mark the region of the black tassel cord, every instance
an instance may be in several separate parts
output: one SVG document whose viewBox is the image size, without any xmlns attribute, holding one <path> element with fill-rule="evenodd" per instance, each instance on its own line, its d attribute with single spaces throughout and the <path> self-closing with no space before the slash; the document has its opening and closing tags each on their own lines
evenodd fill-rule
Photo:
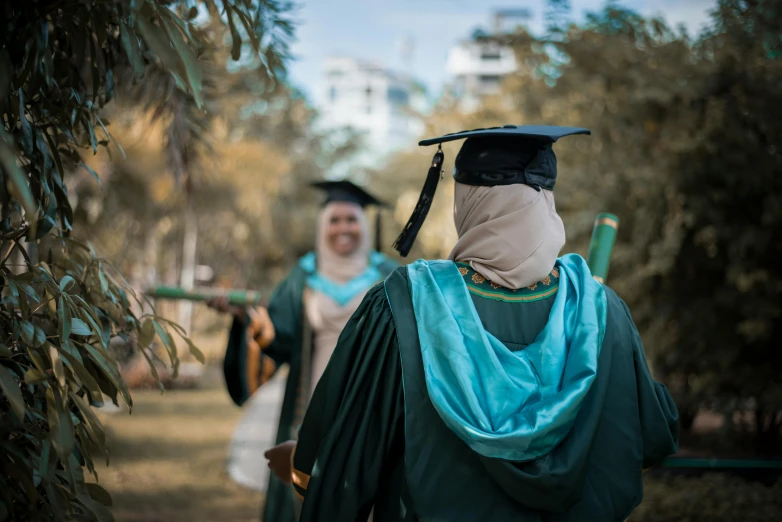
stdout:
<svg viewBox="0 0 782 522">
<path fill-rule="evenodd" d="M 432 160 L 431 166 L 428 171 L 425 183 L 413 213 L 393 245 L 402 257 L 406 257 L 411 249 L 417 235 L 429 212 L 436 190 L 441 175 L 444 156 L 442 149 L 440 145 Z"/>
</svg>

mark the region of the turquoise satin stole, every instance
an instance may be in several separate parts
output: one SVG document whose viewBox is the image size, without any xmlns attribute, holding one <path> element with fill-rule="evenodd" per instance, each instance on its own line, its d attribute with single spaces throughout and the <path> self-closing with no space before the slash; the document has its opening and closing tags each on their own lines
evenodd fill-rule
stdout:
<svg viewBox="0 0 782 522">
<path fill-rule="evenodd" d="M 532 344 L 514 353 L 484 329 L 464 281 L 455 264 L 450 261 L 418 261 L 408 266 L 409 281 L 421 348 L 427 389 L 432 404 L 446 425 L 473 450 L 486 457 L 517 461 L 528 461 L 547 454 L 564 439 L 573 425 L 581 405 L 595 378 L 598 358 L 605 331 L 607 303 L 604 288 L 593 279 L 584 258 L 570 254 L 557 260 L 560 282 L 547 325 Z"/>
<path fill-rule="evenodd" d="M 307 273 L 306 284 L 309 288 L 327 295 L 337 303 L 340 307 L 344 306 L 356 296 L 368 290 L 383 278 L 378 266 L 386 260 L 385 256 L 378 252 L 371 252 L 368 265 L 364 272 L 352 279 L 342 284 L 337 283 L 325 277 L 317 271 L 316 255 L 313 251 L 299 259 L 299 266 Z"/>
</svg>

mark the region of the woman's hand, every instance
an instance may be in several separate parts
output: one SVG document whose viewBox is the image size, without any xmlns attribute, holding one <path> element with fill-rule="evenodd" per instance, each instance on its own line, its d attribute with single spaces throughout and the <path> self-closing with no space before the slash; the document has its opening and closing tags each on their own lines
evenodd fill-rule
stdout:
<svg viewBox="0 0 782 522">
<path fill-rule="evenodd" d="M 211 299 L 206 302 L 207 306 L 221 313 L 229 313 L 239 320 L 244 320 L 246 316 L 246 312 L 244 308 L 230 304 L 228 298 L 223 296 L 224 297 L 216 297 Z"/>
<path fill-rule="evenodd" d="M 296 444 L 296 440 L 289 440 L 266 451 L 264 455 L 268 460 L 268 467 L 280 481 L 287 485 L 292 484 L 292 457 Z"/>
</svg>

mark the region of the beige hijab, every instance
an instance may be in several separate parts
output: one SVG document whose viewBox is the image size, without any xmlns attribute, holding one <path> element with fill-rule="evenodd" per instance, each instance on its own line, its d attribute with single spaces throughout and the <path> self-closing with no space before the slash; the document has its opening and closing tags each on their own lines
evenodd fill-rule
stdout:
<svg viewBox="0 0 782 522">
<path fill-rule="evenodd" d="M 454 220 L 459 238 L 448 259 L 469 263 L 474 270 L 496 284 L 513 289 L 523 288 L 543 279 L 549 274 L 565 242 L 564 226 L 556 211 L 552 191 L 538 190 L 522 184 L 488 187 L 473 186 L 455 183 Z"/>
<path fill-rule="evenodd" d="M 365 213 L 359 205 L 345 202 L 334 202 L 326 205 L 319 216 L 316 247 L 317 269 L 324 276 L 337 283 L 344 283 L 361 274 L 368 266 L 370 246 L 369 229 Z M 304 304 L 306 314 L 314 333 L 313 357 L 311 391 L 313 390 L 324 370 L 337 343 L 340 333 L 361 302 L 366 293 L 362 292 L 342 307 L 327 295 L 307 288 L 304 293 Z M 348 256 L 339 256 L 329 246 L 326 232 L 333 213 L 338 205 L 349 205 L 354 209 L 361 231 L 361 235 L 358 248 Z"/>
</svg>

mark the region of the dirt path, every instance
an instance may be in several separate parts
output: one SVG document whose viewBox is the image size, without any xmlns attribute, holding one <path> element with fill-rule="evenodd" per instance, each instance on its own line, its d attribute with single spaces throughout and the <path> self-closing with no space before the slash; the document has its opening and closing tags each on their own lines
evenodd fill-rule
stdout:
<svg viewBox="0 0 782 522">
<path fill-rule="evenodd" d="M 155 391 L 134 391 L 134 413 L 100 414 L 107 427 L 111 456 L 111 466 L 97 465 L 100 482 L 113 496 L 115 516 L 118 522 L 230 522 L 257 521 L 263 493 L 245 489 L 230 480 L 225 470 L 228 443 L 242 411 L 233 405 L 223 389 L 171 391 L 162 395 Z"/>
<path fill-rule="evenodd" d="M 226 469 L 229 441 L 244 412 L 232 404 L 222 386 L 203 390 L 159 392 L 155 391 L 134 391 L 134 413 L 99 414 L 107 427 L 112 460 L 109 468 L 99 465 L 100 482 L 113 496 L 116 522 L 258 522 L 263 493 L 240 487 L 227 476 Z M 656 478 L 646 475 L 645 501 L 633 514 L 629 521 L 690 520 L 726 520 L 737 521 L 780 520 L 778 503 L 769 500 L 778 497 L 779 485 L 772 489 L 731 477 L 711 474 L 698 478 L 684 477 Z M 251 430 L 263 439 L 261 446 L 267 447 L 274 428 L 276 413 L 269 411 L 259 426 L 266 434 Z M 270 408 L 281 399 L 281 390 L 270 390 L 266 405 Z M 261 458 L 249 452 L 241 454 L 243 461 L 248 463 Z M 731 509 L 740 515 L 726 514 Z M 764 518 L 764 513 L 775 514 Z"/>
</svg>

